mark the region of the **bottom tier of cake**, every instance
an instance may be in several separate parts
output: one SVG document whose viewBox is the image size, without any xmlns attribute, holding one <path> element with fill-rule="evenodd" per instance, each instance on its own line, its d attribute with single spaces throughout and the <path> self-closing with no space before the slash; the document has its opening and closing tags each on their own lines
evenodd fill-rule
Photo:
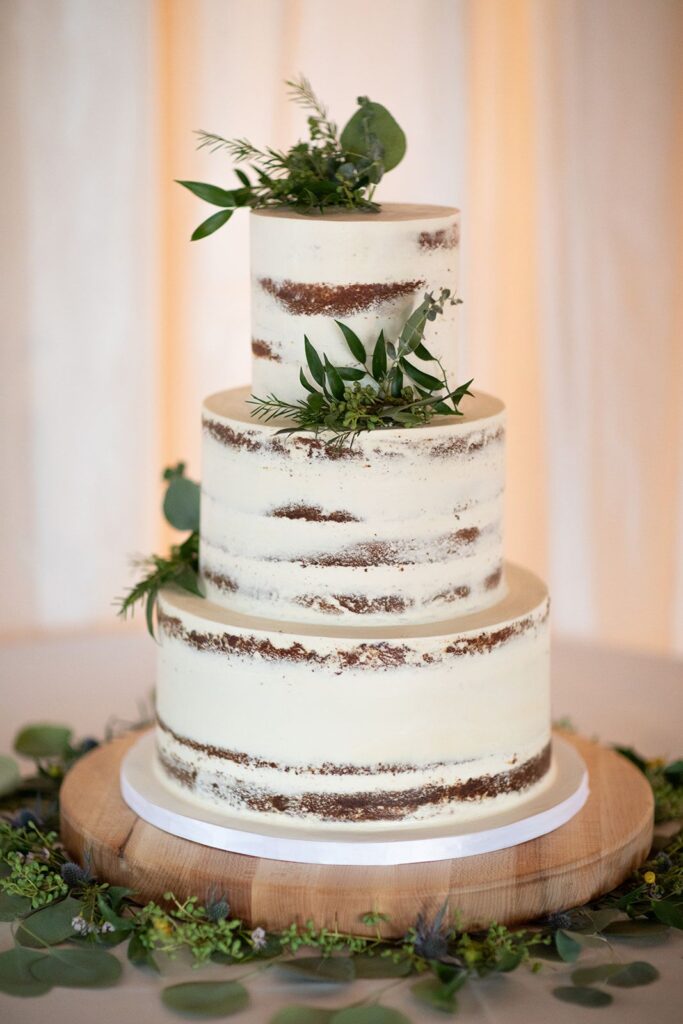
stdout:
<svg viewBox="0 0 683 1024">
<path fill-rule="evenodd" d="M 159 603 L 159 665 L 157 677 L 157 768 L 165 783 L 191 794 L 196 803 L 240 814 L 247 828 L 256 829 L 259 822 L 286 822 L 289 827 L 325 826 L 365 831 L 424 821 L 463 821 L 527 799 L 551 780 L 548 597 L 543 582 L 517 566 L 506 566 L 506 597 L 484 611 L 411 629 L 336 629 L 276 622 L 235 613 L 176 588 L 162 591 Z"/>
</svg>

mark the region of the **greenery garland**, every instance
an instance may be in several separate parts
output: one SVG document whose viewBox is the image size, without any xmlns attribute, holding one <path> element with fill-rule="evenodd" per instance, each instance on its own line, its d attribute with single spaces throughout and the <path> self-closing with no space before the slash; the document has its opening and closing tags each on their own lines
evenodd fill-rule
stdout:
<svg viewBox="0 0 683 1024">
<path fill-rule="evenodd" d="M 89 865 L 72 863 L 58 836 L 58 796 L 62 778 L 74 762 L 98 744 L 91 738 L 75 743 L 68 727 L 43 725 L 24 728 L 15 739 L 15 751 L 34 760 L 36 773 L 22 780 L 14 758 L 0 756 L 0 920 L 12 922 L 14 945 L 0 953 L 0 991 L 14 996 L 40 996 L 54 987 L 109 987 L 119 981 L 122 964 L 109 950 L 125 943 L 130 964 L 159 971 L 157 957 L 189 951 L 195 964 L 251 965 L 246 973 L 216 981 L 196 981 L 164 986 L 159 994 L 164 1004 L 179 1015 L 212 1017 L 234 1015 L 251 1003 L 246 981 L 275 966 L 293 980 L 305 978 L 342 985 L 358 978 L 385 982 L 367 998 L 339 1010 L 290 1005 L 277 1012 L 269 1024 L 410 1024 L 407 1015 L 378 1002 L 386 988 L 408 984 L 416 1004 L 455 1014 L 459 989 L 491 974 L 505 974 L 524 965 L 536 973 L 545 959 L 564 962 L 571 976 L 552 990 L 558 1000 L 589 1007 L 609 1006 L 617 992 L 656 981 L 658 970 L 646 961 L 621 962 L 612 957 L 612 943 L 637 938 L 665 939 L 670 929 L 683 929 L 683 832 L 679 831 L 618 889 L 585 906 L 512 930 L 494 923 L 484 931 L 464 932 L 445 904 L 431 920 L 420 916 L 402 939 L 386 939 L 382 931 L 386 916 L 371 910 L 360 921 L 374 935 L 347 934 L 306 922 L 273 934 L 231 916 L 228 895 L 218 892 L 204 906 L 195 897 L 182 901 L 167 892 L 162 903 L 135 904 L 133 891 L 94 878 Z M 683 818 L 683 762 L 647 761 L 631 749 L 620 750 L 644 772 L 654 791 L 658 821 Z M 598 964 L 575 966 L 585 951 L 598 949 L 606 955 Z"/>
</svg>

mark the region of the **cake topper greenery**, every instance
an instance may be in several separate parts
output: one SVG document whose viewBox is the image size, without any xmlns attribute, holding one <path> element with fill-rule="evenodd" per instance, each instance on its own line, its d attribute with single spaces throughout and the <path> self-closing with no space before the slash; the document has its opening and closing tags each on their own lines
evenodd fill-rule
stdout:
<svg viewBox="0 0 683 1024">
<path fill-rule="evenodd" d="M 299 431 L 325 432 L 327 445 L 336 446 L 351 444 L 361 431 L 413 427 L 426 423 L 435 415 L 463 415 L 458 406 L 464 396 L 473 394 L 468 390 L 472 379 L 452 390 L 440 360 L 429 351 L 423 341 L 426 325 L 443 312 L 444 304 L 457 305 L 462 301 L 451 296 L 450 289 L 442 289 L 438 297 L 428 292 L 423 301 L 407 318 L 395 342 L 387 339 L 381 330 L 370 353 L 355 332 L 346 324 L 336 321 L 355 363 L 351 366 L 333 366 L 325 354 L 321 357 L 309 339 L 304 339 L 308 375 L 300 369 L 300 383 L 309 395 L 295 402 L 284 401 L 271 394 L 264 398 L 252 396 L 253 416 L 267 422 L 282 418 L 293 422 L 277 432 L 287 434 Z M 411 356 L 436 364 L 440 376 L 428 373 L 411 362 Z"/>
<path fill-rule="evenodd" d="M 111 988 L 121 980 L 124 958 L 112 950 L 125 948 L 128 968 L 160 973 L 158 991 L 162 1005 L 184 1019 L 225 1017 L 253 1011 L 260 984 L 276 969 L 280 1004 L 268 1024 L 402 1024 L 456 1013 L 463 989 L 479 996 L 483 979 L 498 977 L 496 992 L 514 1008 L 519 989 L 503 980 L 515 971 L 538 973 L 537 988 L 563 1002 L 586 1007 L 625 1006 L 632 988 L 656 983 L 660 973 L 652 963 L 628 955 L 638 956 L 644 944 L 667 942 L 675 929 L 683 930 L 683 833 L 661 835 L 647 862 L 619 888 L 585 905 L 511 930 L 501 924 L 467 932 L 458 924 L 457 910 L 444 905 L 432 915 L 420 914 L 402 937 L 386 936 L 386 917 L 377 907 L 362 915 L 355 935 L 307 922 L 268 933 L 256 920 L 248 924 L 231 911 L 228 895 L 218 886 L 209 899 L 178 899 L 168 892 L 162 900 L 141 905 L 133 890 L 96 877 L 89 861 L 74 863 L 58 839 L 60 786 L 66 770 L 98 744 L 94 739 L 76 740 L 67 726 L 42 724 L 24 727 L 15 739 L 15 752 L 34 761 L 33 773 L 23 779 L 14 758 L 0 755 L 0 920 L 12 923 L 0 953 L 0 993 L 26 998 L 39 997 L 56 988 Z M 629 749 L 621 751 L 643 770 L 654 791 L 656 820 L 663 822 L 683 817 L 683 762 L 647 761 Z M 331 984 L 348 993 L 342 1007 L 320 1007 L 300 995 L 304 984 L 323 1001 Z M 397 994 L 401 989 L 401 1011 L 386 1004 L 385 993 Z M 169 978 L 165 958 L 177 957 L 176 978 Z M 188 956 L 196 967 L 212 964 L 210 977 L 189 967 Z M 357 978 L 365 984 L 348 991 Z M 121 731 L 108 729 L 108 739 Z"/>
<path fill-rule="evenodd" d="M 167 556 L 154 555 L 135 560 L 134 565 L 144 570 L 143 576 L 118 602 L 120 615 L 124 618 L 133 613 L 137 604 L 144 604 L 148 631 L 154 637 L 154 614 L 159 590 L 164 586 L 175 584 L 199 596 L 203 596 L 199 587 L 199 526 L 200 486 L 185 476 L 185 463 L 179 463 L 164 470 L 163 477 L 167 484 L 163 504 L 163 513 L 169 525 L 180 531 L 190 531 L 188 536 L 181 543 L 172 546 Z"/>
<path fill-rule="evenodd" d="M 308 117 L 309 140 L 298 142 L 285 152 L 269 147 L 260 150 L 245 138 L 227 139 L 209 132 L 199 131 L 199 148 L 208 148 L 212 151 L 226 150 L 236 163 L 247 165 L 252 177 L 242 168 L 234 169 L 240 184 L 233 190 L 193 181 L 177 181 L 198 197 L 221 209 L 198 226 L 191 237 L 196 240 L 206 237 L 225 224 L 238 207 L 265 208 L 292 208 L 302 213 L 323 213 L 327 210 L 337 208 L 376 212 L 380 208 L 373 198 L 375 189 L 385 173 L 393 169 L 402 159 L 406 150 L 406 135 L 386 108 L 364 96 L 358 98 L 358 109 L 340 132 L 305 77 L 301 76 L 295 80 L 286 82 L 291 100 L 311 112 Z"/>
</svg>

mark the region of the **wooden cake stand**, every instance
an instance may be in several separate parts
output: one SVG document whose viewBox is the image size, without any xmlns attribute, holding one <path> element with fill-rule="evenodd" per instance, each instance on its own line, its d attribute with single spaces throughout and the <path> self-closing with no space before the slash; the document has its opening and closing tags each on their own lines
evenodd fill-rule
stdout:
<svg viewBox="0 0 683 1024">
<path fill-rule="evenodd" d="M 583 809 L 566 825 L 540 838 L 501 851 L 451 860 L 384 867 L 310 865 L 252 857 L 211 848 L 162 832 L 138 817 L 122 800 L 119 783 L 121 759 L 140 734 L 135 732 L 99 747 L 79 761 L 65 778 L 61 795 L 61 837 L 67 849 L 81 863 L 88 855 L 93 873 L 103 880 L 133 889 L 140 901 L 161 900 L 168 890 L 181 899 L 195 894 L 201 901 L 226 895 L 233 915 L 275 931 L 311 919 L 317 925 L 360 934 L 372 932 L 360 923 L 361 914 L 375 910 L 389 916 L 383 934 L 400 936 L 413 924 L 420 910 L 432 915 L 447 899 L 465 930 L 495 922 L 511 925 L 577 906 L 615 887 L 645 860 L 650 849 L 653 826 L 653 796 L 647 780 L 626 758 L 583 738 L 562 734 L 578 749 L 588 769 L 591 793 Z"/>
</svg>

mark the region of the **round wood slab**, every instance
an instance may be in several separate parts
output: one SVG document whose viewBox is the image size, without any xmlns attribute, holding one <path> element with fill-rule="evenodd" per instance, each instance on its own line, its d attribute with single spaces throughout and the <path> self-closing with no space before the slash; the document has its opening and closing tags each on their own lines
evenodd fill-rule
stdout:
<svg viewBox="0 0 683 1024">
<path fill-rule="evenodd" d="M 454 860 L 383 867 L 319 866 L 263 859 L 210 848 L 162 832 L 136 816 L 123 801 L 118 783 L 122 756 L 140 736 L 134 732 L 94 750 L 75 765 L 63 783 L 61 795 L 61 833 L 64 844 L 75 859 L 82 862 L 88 854 L 96 877 L 134 890 L 141 901 L 160 900 L 167 890 L 182 899 L 194 894 L 204 901 L 225 894 L 235 917 L 275 930 L 312 919 L 317 925 L 363 934 L 373 931 L 361 925 L 360 916 L 373 909 L 391 917 L 383 929 L 385 935 L 403 935 L 421 911 L 431 915 L 447 900 L 463 928 L 485 926 L 492 921 L 511 925 L 579 905 L 615 887 L 645 860 L 651 846 L 653 822 L 653 796 L 647 780 L 629 761 L 614 752 L 576 736 L 562 735 L 577 747 L 589 771 L 591 793 L 583 809 L 570 822 L 546 836 L 501 851 Z"/>
</svg>

